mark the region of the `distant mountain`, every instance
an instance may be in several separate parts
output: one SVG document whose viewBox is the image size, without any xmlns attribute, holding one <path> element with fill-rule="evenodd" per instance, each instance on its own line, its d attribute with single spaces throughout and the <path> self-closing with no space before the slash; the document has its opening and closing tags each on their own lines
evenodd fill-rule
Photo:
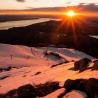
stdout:
<svg viewBox="0 0 98 98">
<path fill-rule="evenodd" d="M 93 23 L 93 21 L 89 22 L 90 23 L 85 23 L 81 24 L 82 28 L 78 25 L 80 24 L 75 24 L 75 31 L 74 33 L 70 24 L 68 27 L 66 21 L 65 24 L 63 19 L 63 21 L 59 21 L 51 20 L 50 21 L 34 24 L 28 26 L 22 27 L 17 27 L 11 28 L 7 30 L 0 30 L 0 43 L 15 44 L 19 45 L 36 46 L 36 47 L 43 46 L 47 46 L 54 45 L 56 47 L 62 47 L 75 48 L 75 49 L 83 51 L 90 54 L 94 56 L 98 56 L 98 39 L 89 36 L 92 35 L 97 34 L 98 28 L 96 26 L 92 25 Z M 61 25 L 63 22 L 64 24 L 61 27 Z"/>
</svg>

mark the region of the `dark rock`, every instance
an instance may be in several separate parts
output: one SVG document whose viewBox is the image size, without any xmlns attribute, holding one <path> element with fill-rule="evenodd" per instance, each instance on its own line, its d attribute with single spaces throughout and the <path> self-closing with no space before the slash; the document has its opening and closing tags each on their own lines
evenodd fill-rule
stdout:
<svg viewBox="0 0 98 98">
<path fill-rule="evenodd" d="M 98 60 L 95 60 L 94 62 L 94 66 L 93 64 L 92 70 L 98 70 Z"/>
<path fill-rule="evenodd" d="M 46 96 L 47 94 L 51 93 L 56 90 L 60 88 L 59 83 L 60 82 L 47 82 L 44 84 L 40 84 L 36 86 L 36 88 L 37 96 L 40 97 Z"/>
<path fill-rule="evenodd" d="M 37 72 L 33 75 L 38 75 L 42 72 Z"/>
<path fill-rule="evenodd" d="M 1 67 L 0 69 L 1 73 L 3 71 L 9 71 L 13 68 L 10 66 L 6 67 Z"/>
<path fill-rule="evenodd" d="M 69 79 L 65 82 L 64 87 L 65 88 L 66 88 L 68 92 L 74 89 L 79 82 L 83 80 L 84 79 L 80 79 L 74 80 Z M 70 88 L 69 89 L 69 87 L 70 87 Z"/>
<path fill-rule="evenodd" d="M 18 98 L 17 89 L 16 89 L 9 91 L 6 95 L 7 98 Z"/>
<path fill-rule="evenodd" d="M 79 65 L 80 67 L 79 62 L 80 61 L 78 61 L 74 63 L 74 69 L 75 71 L 79 70 Z"/>
<path fill-rule="evenodd" d="M 0 94 L 0 98 L 6 98 L 6 96 L 2 94 Z"/>
<path fill-rule="evenodd" d="M 52 65 L 51 68 L 61 65 L 65 63 L 68 63 L 68 61 L 64 61 L 66 62 L 62 62 L 58 64 Z"/>
<path fill-rule="evenodd" d="M 33 98 L 46 96 L 47 94 L 51 93 L 56 90 L 60 88 L 59 83 L 60 82 L 46 82 L 45 84 L 41 84 L 33 86 L 30 84 L 25 85 L 18 87 L 20 88 L 14 89 L 10 91 L 5 94 L 0 94 L 0 98 Z"/>
<path fill-rule="evenodd" d="M 61 59 L 63 59 L 60 55 L 54 52 L 50 51 L 45 51 L 45 57 L 56 60 Z"/>
<path fill-rule="evenodd" d="M 80 59 L 80 60 L 75 62 L 74 65 L 74 70 L 77 70 L 75 71 L 79 70 L 79 72 L 81 72 L 85 70 L 86 68 L 87 70 L 87 66 L 88 68 L 90 61 L 91 63 L 91 60 L 87 58 L 82 58 L 84 59 Z"/>
<path fill-rule="evenodd" d="M 58 98 L 62 98 L 65 94 L 73 90 L 79 90 L 85 92 L 87 94 L 88 98 L 97 98 L 98 94 L 98 79 L 90 78 L 91 79 L 86 80 L 88 79 L 81 79 L 71 80 L 69 79 L 65 82 L 64 87 L 66 90 L 65 92 L 61 94 Z"/>
<path fill-rule="evenodd" d="M 32 85 L 28 84 L 23 86 L 22 86 L 17 89 L 18 97 L 19 98 L 36 98 L 36 93 L 35 89 Z"/>
</svg>

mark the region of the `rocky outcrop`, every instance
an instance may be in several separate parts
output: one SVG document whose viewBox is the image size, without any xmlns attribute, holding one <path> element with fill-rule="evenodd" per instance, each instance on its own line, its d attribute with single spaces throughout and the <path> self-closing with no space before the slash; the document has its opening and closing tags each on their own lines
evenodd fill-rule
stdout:
<svg viewBox="0 0 98 98">
<path fill-rule="evenodd" d="M 98 60 L 96 60 L 92 63 L 94 63 L 92 69 L 93 70 L 98 70 Z"/>
<path fill-rule="evenodd" d="M 82 58 L 84 59 L 80 59 L 80 60 L 75 62 L 74 65 L 74 69 L 75 71 L 79 70 L 79 72 L 81 72 L 85 70 L 85 68 L 86 70 L 89 65 L 91 61 L 91 60 L 87 58 Z"/>
<path fill-rule="evenodd" d="M 86 98 L 98 98 L 98 79 L 92 78 L 88 79 L 81 79 L 71 80 L 69 79 L 65 82 L 64 87 L 66 90 L 65 92 L 61 94 L 58 98 L 61 98 L 69 92 L 73 90 L 78 90 L 82 91 L 86 93 L 88 97 Z"/>
</svg>

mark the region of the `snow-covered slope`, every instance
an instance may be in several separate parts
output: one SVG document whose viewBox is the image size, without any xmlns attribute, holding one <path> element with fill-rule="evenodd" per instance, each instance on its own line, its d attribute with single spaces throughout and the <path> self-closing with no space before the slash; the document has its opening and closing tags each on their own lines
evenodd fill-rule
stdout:
<svg viewBox="0 0 98 98">
<path fill-rule="evenodd" d="M 87 55 L 86 54 L 72 49 L 60 48 L 47 47 L 39 48 L 30 47 L 22 46 L 14 45 L 0 44 L 0 66 L 5 65 L 27 65 L 25 66 L 30 65 L 49 65 L 53 64 L 54 60 L 55 59 L 50 59 L 44 56 L 45 55 L 45 51 L 51 51 L 61 55 L 62 56 L 69 61 L 74 59 L 75 60 L 81 58 L 87 57 L 88 58 L 92 58 L 91 56 Z M 55 62 L 57 61 L 58 62 L 56 59 Z"/>
<path fill-rule="evenodd" d="M 65 80 L 70 79 L 84 78 L 88 78 L 93 77 L 98 78 L 98 72 L 96 71 L 91 71 L 91 69 L 87 69 L 89 70 L 82 72 L 84 73 L 79 73 L 76 71 L 71 70 L 71 69 L 74 65 L 74 61 L 86 57 L 84 58 L 88 58 L 92 59 L 94 58 L 84 53 L 71 49 L 62 48 L 44 47 L 40 48 L 42 47 L 37 48 L 33 47 L 20 46 L 14 45 L 0 44 L 0 68 L 8 66 L 14 67 L 11 70 L 7 71 L 2 71 L 0 74 L 0 93 L 5 93 L 10 90 L 14 89 L 22 85 L 27 84 L 37 84 L 44 83 L 48 81 L 59 81 L 61 86 L 63 85 Z M 45 55 L 46 52 L 50 52 L 55 53 L 51 55 L 49 54 L 47 55 L 50 55 L 50 57 Z M 60 64 L 60 66 L 58 66 L 51 68 L 52 65 L 59 64 L 59 63 L 63 63 L 63 64 Z M 56 54 L 60 56 L 62 58 L 56 58 L 54 54 Z M 67 61 L 69 62 L 65 63 L 62 62 L 65 62 Z"/>
<path fill-rule="evenodd" d="M 64 98 L 87 98 L 87 95 L 83 92 L 76 90 L 74 90 L 70 92 L 63 97 Z M 65 91 L 65 89 L 63 88 L 60 89 L 52 93 L 47 95 L 48 96 L 42 97 L 45 98 L 59 98 L 57 97 Z"/>
</svg>

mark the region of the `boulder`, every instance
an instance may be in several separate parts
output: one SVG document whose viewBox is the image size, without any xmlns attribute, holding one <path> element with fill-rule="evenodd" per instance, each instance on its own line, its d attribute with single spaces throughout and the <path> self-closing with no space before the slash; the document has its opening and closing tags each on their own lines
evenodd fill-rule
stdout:
<svg viewBox="0 0 98 98">
<path fill-rule="evenodd" d="M 92 68 L 92 70 L 98 70 L 98 60 L 96 60 L 93 62 L 94 64 Z"/>
<path fill-rule="evenodd" d="M 6 98 L 18 98 L 17 89 L 14 89 L 12 90 L 8 92 L 7 91 Z"/>
<path fill-rule="evenodd" d="M 82 58 L 84 59 L 80 59 L 80 60 L 75 62 L 74 65 L 74 69 L 75 71 L 79 70 L 79 72 L 81 72 L 85 70 L 85 68 L 86 70 L 89 65 L 91 61 L 91 60 L 87 58 Z"/>
<path fill-rule="evenodd" d="M 64 87 L 66 90 L 65 92 L 61 94 L 58 98 L 61 98 L 69 92 L 71 92 L 73 90 L 78 90 L 83 92 L 87 94 L 88 97 L 86 98 L 98 98 L 97 95 L 98 97 L 98 79 L 92 78 L 88 79 L 89 80 L 85 79 L 81 79 L 71 80 L 69 79 L 65 82 Z"/>
<path fill-rule="evenodd" d="M 36 98 L 36 91 L 34 87 L 32 85 L 28 84 L 23 86 L 22 86 L 17 89 L 17 92 L 19 97 L 17 98 Z"/>
</svg>

